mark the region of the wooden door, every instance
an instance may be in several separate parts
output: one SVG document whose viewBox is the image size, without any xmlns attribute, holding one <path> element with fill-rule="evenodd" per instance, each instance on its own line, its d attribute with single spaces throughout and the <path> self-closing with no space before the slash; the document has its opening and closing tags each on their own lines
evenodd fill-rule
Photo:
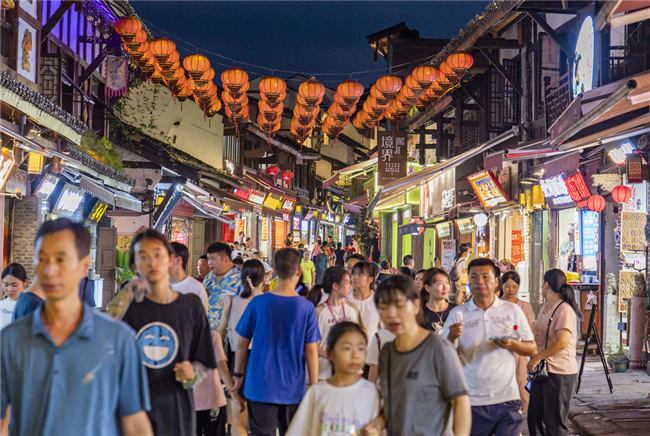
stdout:
<svg viewBox="0 0 650 436">
<path fill-rule="evenodd" d="M 197 266 L 198 260 L 205 252 L 205 227 L 206 221 L 202 220 L 193 220 L 192 229 L 191 254 L 188 268 L 190 272 L 189 273 L 192 277 L 196 277 L 198 275 Z"/>
<path fill-rule="evenodd" d="M 116 282 L 115 278 L 116 272 L 116 258 L 117 236 L 117 229 L 114 227 L 98 227 L 97 248 L 97 270 L 103 280 L 103 288 L 102 309 L 105 309 L 106 305 L 111 301 L 116 291 Z"/>
</svg>

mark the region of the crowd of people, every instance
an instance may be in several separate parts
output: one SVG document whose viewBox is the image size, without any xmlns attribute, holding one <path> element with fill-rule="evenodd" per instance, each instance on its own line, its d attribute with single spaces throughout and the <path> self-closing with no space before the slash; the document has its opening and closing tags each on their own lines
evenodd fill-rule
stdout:
<svg viewBox="0 0 650 436">
<path fill-rule="evenodd" d="M 215 241 L 198 261 L 196 278 L 188 276 L 189 251 L 182 243 L 171 243 L 157 231 L 148 229 L 134 236 L 128 258 L 137 277 L 124 287 L 129 299 L 115 298 L 116 320 L 83 302 L 82 284 L 90 265 L 90 234 L 83 225 L 63 218 L 43 223 L 37 234 L 34 247 L 35 276 L 30 286 L 24 267 L 12 263 L 2 272 L 2 288 L 7 297 L 0 305 L 3 325 L 1 347 L 2 435 L 134 435 L 143 436 L 290 435 L 520 435 L 526 413 L 530 435 L 567 435 L 568 409 L 577 383 L 577 318 L 582 316 L 562 270 L 546 271 L 542 291 L 545 301 L 536 319 L 530 304 L 516 298 L 521 280 L 510 262 L 478 258 L 469 261 L 469 247 L 463 245 L 449 272 L 436 263 L 432 269 L 414 271 L 415 260 L 407 255 L 403 266 L 393 272 L 378 265 L 371 247 L 367 257 L 353 247 L 329 249 L 330 241 L 319 241 L 311 251 L 303 247 L 278 249 L 270 265 L 245 240 L 234 246 Z"/>
</svg>

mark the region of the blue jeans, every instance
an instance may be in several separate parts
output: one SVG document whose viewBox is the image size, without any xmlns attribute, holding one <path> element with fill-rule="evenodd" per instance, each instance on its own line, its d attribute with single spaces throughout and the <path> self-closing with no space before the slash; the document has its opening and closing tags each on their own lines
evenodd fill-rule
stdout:
<svg viewBox="0 0 650 436">
<path fill-rule="evenodd" d="M 519 436 L 523 423 L 523 415 L 521 411 L 522 404 L 520 400 L 516 400 L 507 402 L 484 406 L 472 406 L 472 426 L 470 436 Z"/>
</svg>

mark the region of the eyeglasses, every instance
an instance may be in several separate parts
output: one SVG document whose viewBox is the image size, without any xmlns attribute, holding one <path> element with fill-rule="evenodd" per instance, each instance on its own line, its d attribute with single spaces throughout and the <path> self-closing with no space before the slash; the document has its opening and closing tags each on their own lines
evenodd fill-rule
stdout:
<svg viewBox="0 0 650 436">
<path fill-rule="evenodd" d="M 450 280 L 440 280 L 435 282 L 434 281 L 434 286 L 450 285 Z"/>
</svg>

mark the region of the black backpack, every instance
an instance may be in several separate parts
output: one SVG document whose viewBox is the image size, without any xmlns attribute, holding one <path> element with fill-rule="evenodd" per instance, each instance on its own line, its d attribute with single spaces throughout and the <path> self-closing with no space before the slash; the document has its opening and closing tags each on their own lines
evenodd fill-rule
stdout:
<svg viewBox="0 0 650 436">
<path fill-rule="evenodd" d="M 460 259 L 456 261 L 452 267 L 449 274 L 450 278 L 451 281 L 456 282 L 460 280 L 460 276 L 457 269 L 457 265 Z"/>
</svg>

